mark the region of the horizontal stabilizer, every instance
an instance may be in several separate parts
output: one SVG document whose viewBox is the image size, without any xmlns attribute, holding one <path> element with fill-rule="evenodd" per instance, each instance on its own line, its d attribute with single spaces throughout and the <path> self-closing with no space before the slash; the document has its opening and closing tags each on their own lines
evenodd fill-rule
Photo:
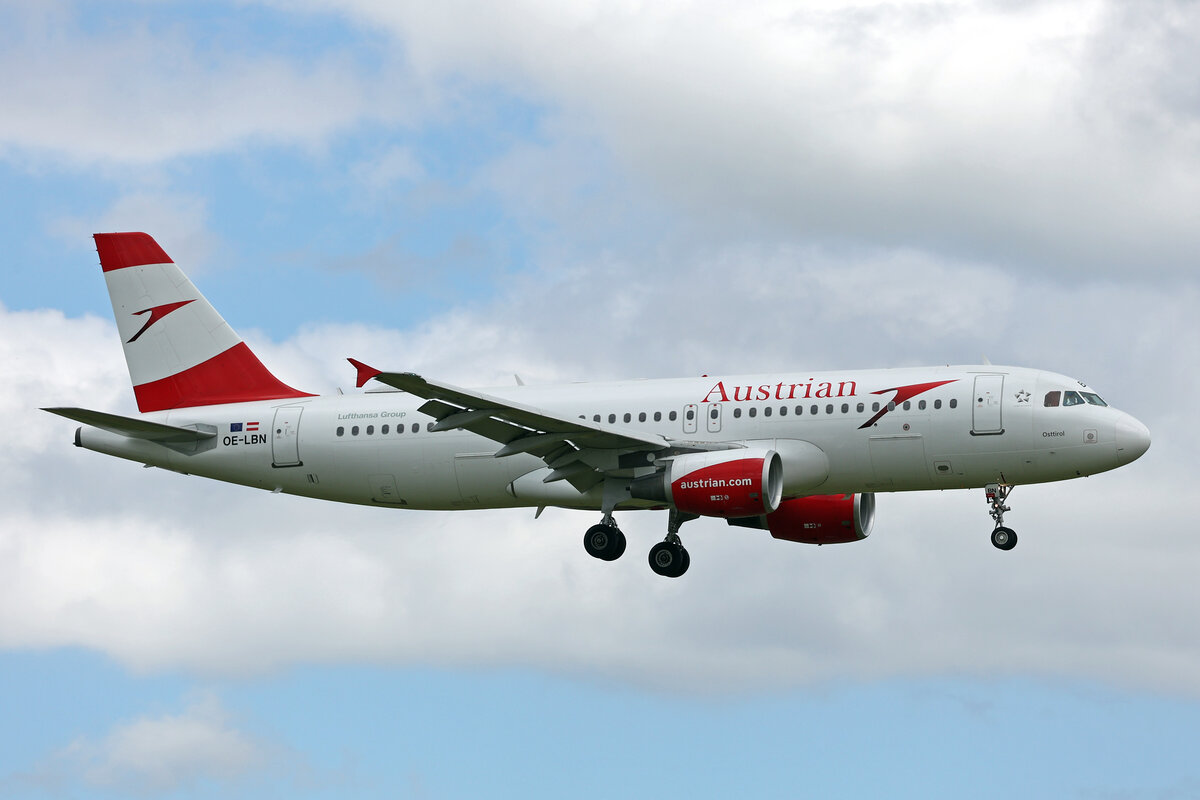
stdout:
<svg viewBox="0 0 1200 800">
<path fill-rule="evenodd" d="M 119 435 L 166 444 L 178 444 L 195 443 L 214 438 L 217 432 L 215 426 L 180 427 L 86 409 L 66 407 L 41 409 L 48 412 Z"/>
</svg>

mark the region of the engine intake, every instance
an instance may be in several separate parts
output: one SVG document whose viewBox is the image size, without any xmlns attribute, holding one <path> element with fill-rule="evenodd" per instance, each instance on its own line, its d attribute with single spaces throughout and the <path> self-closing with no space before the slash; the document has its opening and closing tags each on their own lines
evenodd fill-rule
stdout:
<svg viewBox="0 0 1200 800">
<path fill-rule="evenodd" d="M 732 518 L 769 514 L 778 508 L 782 497 L 783 481 L 782 463 L 777 451 L 764 449 L 738 449 L 687 454 L 674 458 L 663 471 L 637 479 L 630 486 L 631 495 L 636 498 L 669 503 L 681 512 L 717 517 Z"/>
</svg>

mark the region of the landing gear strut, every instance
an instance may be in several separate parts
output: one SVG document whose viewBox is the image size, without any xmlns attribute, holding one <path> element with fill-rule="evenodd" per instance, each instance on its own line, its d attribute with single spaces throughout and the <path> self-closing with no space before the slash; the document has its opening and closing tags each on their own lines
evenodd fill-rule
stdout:
<svg viewBox="0 0 1200 800">
<path fill-rule="evenodd" d="M 671 509 L 668 524 L 668 532 L 665 540 L 653 546 L 649 554 L 649 563 L 652 570 L 659 575 L 673 578 L 682 576 L 690 566 L 690 557 L 678 534 L 679 527 L 685 522 L 698 517 L 698 515 L 681 513 Z"/>
<path fill-rule="evenodd" d="M 1008 495 L 1014 487 L 1008 484 L 988 484 L 985 488 L 986 498 L 991 507 L 989 514 L 994 519 L 996 524 L 991 536 L 992 544 L 998 549 L 1007 551 L 1013 549 L 1017 543 L 1017 535 L 1013 530 L 1003 525 L 1004 513 L 1012 509 L 1005 504 Z"/>
</svg>

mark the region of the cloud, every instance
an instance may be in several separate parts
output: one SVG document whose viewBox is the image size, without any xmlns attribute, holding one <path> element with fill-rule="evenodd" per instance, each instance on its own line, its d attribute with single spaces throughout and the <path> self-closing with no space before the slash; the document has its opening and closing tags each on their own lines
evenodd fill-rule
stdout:
<svg viewBox="0 0 1200 800">
<path fill-rule="evenodd" d="M 527 171 L 510 184 L 519 204 L 524 185 L 543 194 L 542 176 L 570 168 L 561 157 L 596 141 L 629 180 L 630 191 L 609 199 L 615 209 L 648 193 L 675 211 L 690 236 L 763 237 L 896 246 L 1010 262 L 1022 269 L 1120 273 L 1131 261 L 1156 274 L 1186 274 L 1200 253 L 1200 240 L 1187 210 L 1200 188 L 1195 93 L 1185 77 L 1200 13 L 1192 3 L 1162 3 L 1132 25 L 1118 3 L 981 3 L 956 5 L 847 3 L 734 5 L 706 2 L 668 4 L 650 11 L 638 5 L 525 3 L 514 9 L 464 1 L 428 6 L 359 0 L 330 0 L 312 5 L 391 32 L 405 47 L 415 71 L 445 82 L 496 83 L 542 104 L 545 146 L 515 152 Z M 546 204 L 540 214 L 574 231 L 572 209 Z"/>
<path fill-rule="evenodd" d="M 223 39 L 206 42 L 185 24 L 154 27 L 142 21 L 118 18 L 112 28 L 97 32 L 83 29 L 71 10 L 61 8 L 52 15 L 6 9 L 10 42 L 0 53 L 0 70 L 23 77 L 0 86 L 0 102 L 8 111 L 0 122 L 0 154 L 10 159 L 42 159 L 55 164 L 155 165 L 171 159 L 239 149 L 255 143 L 321 148 L 331 136 L 366 120 L 398 120 L 417 103 L 417 95 L 394 83 L 370 80 L 352 58 L 319 54 L 302 61 L 231 41 L 227 49 Z"/>
<path fill-rule="evenodd" d="M 252 347 L 289 385 L 325 392 L 352 379 L 344 355 L 469 385 L 678 375 L 978 361 L 1038 366 L 1079 376 L 1151 426 L 1156 444 L 1139 463 L 1108 476 L 1017 491 L 1011 521 L 1023 538 L 1018 551 L 998 555 L 987 542 L 988 521 L 978 492 L 882 496 L 877 532 L 861 545 L 809 549 L 703 519 L 683 529 L 694 561 L 685 580 L 663 582 L 648 572 L 644 552 L 664 534 L 663 514 L 628 515 L 629 553 L 613 565 L 590 560 L 579 545 L 590 515 L 549 509 L 536 523 L 530 510 L 438 514 L 331 505 L 150 470 L 70 447 L 72 426 L 35 406 L 80 404 L 126 414 L 134 408 L 114 326 L 106 319 L 0 308 L 0 414 L 9 422 L 0 459 L 0 645 L 10 648 L 88 646 L 136 669 L 246 675 L 314 661 L 524 667 L 705 692 L 914 674 L 1067 675 L 1196 695 L 1194 627 L 1188 618 L 1196 553 L 1185 503 L 1199 440 L 1185 402 L 1200 393 L 1200 291 L 1190 270 L 1198 246 L 1190 215 L 1197 176 L 1185 52 L 1176 45 L 1196 12 L 1174 5 L 1122 35 L 1121 15 L 1105 4 L 851 5 L 659 5 L 410 5 L 311 2 L 308 14 L 340 13 L 402 46 L 406 61 L 371 71 L 335 50 L 306 63 L 272 52 L 209 53 L 182 28 L 81 33 L 68 16 L 0 55 L 29 66 L 30 83 L 9 85 L 0 139 L 9 158 L 41 153 L 76 164 L 145 165 L 257 145 L 318 148 L 365 119 L 428 121 L 429 97 L 400 112 L 410 84 L 468 99 L 461 87 L 497 86 L 538 106 L 536 129 L 466 178 L 467 190 L 494 194 L 533 251 L 527 272 L 505 279 L 503 293 L 401 326 L 313 323 L 282 341 L 243 329 Z M 188 264 L 220 245 L 208 228 L 209 196 L 160 173 L 95 214 L 115 227 L 163 228 L 167 250 Z M 337 167 L 335 182 L 391 198 L 426 180 L 428 150 L 386 143 Z M 1109 92 L 1104 54 L 1130 65 L 1128 84 Z M 89 764 L 127 764 L 106 741 L 90 744 Z M 61 237 L 92 233 L 82 216 L 50 226 Z M 1167 48 L 1161 62 L 1138 48 L 1144 41 Z M 110 114 L 128 94 L 137 100 L 128 116 Z"/>
<path fill-rule="evenodd" d="M 272 755 L 270 746 L 230 726 L 228 716 L 215 695 L 198 697 L 179 715 L 146 716 L 116 725 L 99 741 L 84 737 L 76 740 L 53 756 L 36 777 L 40 783 L 77 783 L 138 794 L 163 794 L 177 791 L 201 781 L 231 782 L 266 768 Z"/>
<path fill-rule="evenodd" d="M 643 553 L 664 534 L 662 514 L 626 514 L 630 553 L 613 565 L 588 559 L 579 544 L 590 515 L 550 509 L 535 523 L 531 510 L 450 513 L 389 511 L 288 497 L 151 470 L 70 447 L 71 425 L 32 409 L 46 398 L 121 411 L 131 404 L 112 324 L 50 312 L 2 312 L 0 342 L 30 358 L 0 381 L 0 404 L 15 434 L 0 458 L 0 474 L 15 491 L 0 512 L 0 642 L 6 647 L 88 646 L 139 670 L 181 669 L 240 676 L 313 661 L 527 668 L 694 691 L 726 692 L 829 680 L 936 674 L 1071 676 L 1194 695 L 1200 690 L 1189 664 L 1197 657 L 1189 616 L 1195 545 L 1183 503 L 1197 440 L 1163 403 L 1163 390 L 1194 396 L 1197 352 L 1170 350 L 1171 343 L 1195 341 L 1194 290 L 1177 293 L 1096 285 L 1063 304 L 1047 284 L 1012 284 L 991 266 L 961 266 L 974 284 L 998 288 L 1000 303 L 953 286 L 933 303 L 939 321 L 926 323 L 904 287 L 909 278 L 949 284 L 947 266 L 920 254 L 879 255 L 834 281 L 825 266 L 794 267 L 812 253 L 734 251 L 699 267 L 678 312 L 658 307 L 662 277 L 645 271 L 650 290 L 602 312 L 600 320 L 625 320 L 602 339 L 571 319 L 590 306 L 573 295 L 585 275 L 535 291 L 522 285 L 491 305 L 435 317 L 408 330 L 313 325 L 288 341 L 250 340 L 263 359 L 297 386 L 321 389 L 349 381 L 342 357 L 354 341 L 379 366 L 397 365 L 468 385 L 510 381 L 513 370 L 538 380 L 666 374 L 679 331 L 692 331 L 687 353 L 765 368 L 822 352 L 828 368 L 868 346 L 889 357 L 928 352 L 945 338 L 1000 343 L 1038 359 L 1093 365 L 1096 387 L 1160 431 L 1148 456 L 1131 467 L 1084 481 L 1017 489 L 1010 519 L 1023 541 L 1013 554 L 993 551 L 983 499 L 976 491 L 882 496 L 876 533 L 862 544 L 817 549 L 786 543 L 711 520 L 688 523 L 683 532 L 694 559 L 690 573 L 677 582 L 651 575 Z M 761 265 L 770 280 L 710 288 L 712 280 L 747 260 Z M 1150 310 L 1133 337 L 1093 322 L 1129 307 Z M 808 291 L 798 312 L 791 291 L 764 292 L 788 275 Z M 717 314 L 726 307 L 759 309 L 753 319 L 729 326 Z M 622 280 L 634 267 L 598 261 L 595 269 Z M 581 355 L 579 341 L 605 342 Z"/>
<path fill-rule="evenodd" d="M 163 189 L 147 188 L 128 190 L 118 196 L 105 211 L 83 217 L 70 216 L 52 220 L 47 227 L 50 234 L 73 245 L 90 240 L 93 233 L 123 231 L 153 231 L 156 238 L 172 243 L 172 257 L 188 266 L 189 274 L 203 274 L 214 253 L 219 250 L 220 243 L 208 228 L 208 205 L 203 197 Z"/>
</svg>

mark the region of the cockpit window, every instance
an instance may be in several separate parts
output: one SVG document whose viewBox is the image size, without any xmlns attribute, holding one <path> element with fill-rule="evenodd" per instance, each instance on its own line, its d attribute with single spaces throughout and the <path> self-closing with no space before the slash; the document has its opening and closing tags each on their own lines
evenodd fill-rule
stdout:
<svg viewBox="0 0 1200 800">
<path fill-rule="evenodd" d="M 1044 402 L 1044 407 L 1056 407 L 1060 405 L 1061 392 L 1056 390 L 1047 392 Z"/>
<path fill-rule="evenodd" d="M 1085 402 L 1078 392 L 1072 390 L 1064 392 L 1063 406 L 1069 406 L 1081 405 Z"/>
<path fill-rule="evenodd" d="M 1095 393 L 1087 392 L 1082 392 L 1081 394 L 1088 404 L 1106 407 L 1107 403 Z"/>
</svg>

